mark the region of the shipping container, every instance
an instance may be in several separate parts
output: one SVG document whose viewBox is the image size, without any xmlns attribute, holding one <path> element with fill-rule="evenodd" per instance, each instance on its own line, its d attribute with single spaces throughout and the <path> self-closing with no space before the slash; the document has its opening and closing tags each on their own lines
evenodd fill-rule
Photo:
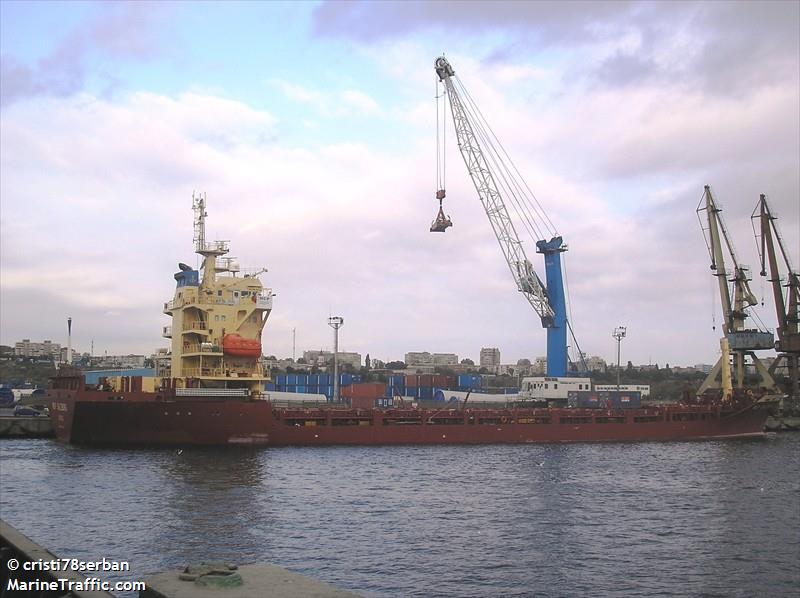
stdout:
<svg viewBox="0 0 800 598">
<path fill-rule="evenodd" d="M 760 349 L 765 350 L 774 349 L 774 338 L 772 332 L 763 332 L 756 330 L 746 330 L 729 333 L 727 336 L 731 350 L 755 350 Z"/>
<path fill-rule="evenodd" d="M 479 374 L 462 374 L 457 376 L 457 381 L 456 383 L 459 388 L 463 388 L 467 389 L 478 388 L 481 386 L 481 378 Z"/>
<path fill-rule="evenodd" d="M 454 376 L 438 375 L 434 375 L 432 378 L 432 382 L 431 386 L 441 388 L 448 388 L 454 385 Z"/>
<path fill-rule="evenodd" d="M 604 407 L 617 409 L 620 408 L 639 408 L 641 405 L 641 393 L 628 391 L 603 391 L 597 393 L 600 403 L 601 408 Z"/>
<path fill-rule="evenodd" d="M 387 376 L 387 384 L 396 387 L 406 387 L 405 376 L 403 375 L 399 375 L 396 374 Z"/>
<path fill-rule="evenodd" d="M 353 398 L 357 397 L 361 398 L 366 397 L 372 399 L 383 398 L 386 391 L 386 386 L 382 383 L 364 383 L 360 384 L 354 384 L 342 387 L 341 394 L 343 398 Z"/>
<path fill-rule="evenodd" d="M 424 374 L 419 376 L 419 381 L 418 386 L 423 387 L 423 386 L 432 387 L 433 383 L 434 376 L 430 374 Z"/>
<path fill-rule="evenodd" d="M 402 396 L 405 394 L 406 387 L 404 385 L 400 386 L 393 386 L 390 384 L 386 384 L 386 390 L 385 397 Z"/>
<path fill-rule="evenodd" d="M 605 402 L 601 400 L 597 393 L 594 393 L 590 391 L 568 391 L 567 403 L 569 407 L 586 409 L 587 408 L 595 408 L 606 407 Z"/>
</svg>

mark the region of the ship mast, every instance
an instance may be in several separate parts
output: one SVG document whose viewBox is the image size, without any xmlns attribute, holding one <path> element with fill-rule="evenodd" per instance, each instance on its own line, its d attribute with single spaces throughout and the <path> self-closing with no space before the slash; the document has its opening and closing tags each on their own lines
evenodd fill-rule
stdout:
<svg viewBox="0 0 800 598">
<path fill-rule="evenodd" d="M 200 285 L 200 289 L 208 292 L 214 286 L 216 270 L 216 258 L 229 252 L 228 241 L 215 241 L 208 244 L 205 240 L 205 219 L 207 215 L 205 208 L 206 197 L 205 194 L 193 194 L 194 228 L 194 236 L 193 241 L 195 245 L 195 251 L 203 257 L 203 277 Z"/>
</svg>

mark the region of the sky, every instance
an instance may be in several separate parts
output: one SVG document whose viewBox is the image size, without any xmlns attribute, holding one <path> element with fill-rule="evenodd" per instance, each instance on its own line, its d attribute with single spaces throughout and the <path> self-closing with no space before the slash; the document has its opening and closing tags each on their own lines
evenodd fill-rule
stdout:
<svg viewBox="0 0 800 598">
<path fill-rule="evenodd" d="M 149 353 L 164 346 L 162 304 L 173 297 L 177 262 L 197 263 L 192 244 L 192 192 L 207 193 L 207 238 L 226 239 L 243 267 L 267 267 L 261 281 L 277 295 L 263 335 L 264 353 L 291 357 L 294 329 L 297 351 L 332 348 L 331 314 L 344 317 L 339 349 L 390 361 L 410 351 L 448 352 L 477 361 L 481 347 L 498 347 L 504 364 L 545 355 L 546 337 L 539 319 L 515 285 L 449 129 L 445 208 L 455 225 L 442 235 L 428 232 L 436 211 L 436 57 L 444 53 L 570 249 L 564 254 L 571 322 L 583 352 L 616 361 L 615 326 L 627 326 L 622 362 L 686 365 L 714 362 L 719 354 L 720 300 L 696 210 L 706 184 L 711 185 L 742 263 L 750 265 L 759 306 L 748 325 L 774 330 L 776 319 L 768 283 L 761 278 L 751 216 L 761 192 L 767 195 L 795 268 L 800 265 L 800 3 L 794 2 L 176 2 L 3 2 L 0 8 L 0 345 L 27 339 L 66 343 L 66 317 L 73 317 L 73 347 L 98 354 Z M 527 254 L 544 279 L 542 257 L 529 245 Z"/>
</svg>

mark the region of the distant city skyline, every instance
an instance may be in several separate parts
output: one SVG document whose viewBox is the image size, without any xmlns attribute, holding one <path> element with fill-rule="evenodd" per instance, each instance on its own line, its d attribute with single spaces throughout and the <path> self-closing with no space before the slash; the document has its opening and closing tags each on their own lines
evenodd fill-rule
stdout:
<svg viewBox="0 0 800 598">
<path fill-rule="evenodd" d="M 759 305 L 748 325 L 775 328 L 771 291 L 762 279 L 750 217 L 761 192 L 768 195 L 796 269 L 800 264 L 800 5 L 795 2 L 632 3 L 468 2 L 401 3 L 317 2 L 181 3 L 0 2 L 0 344 L 35 337 L 66 345 L 66 317 L 73 317 L 72 345 L 116 354 L 149 353 L 166 344 L 160 330 L 170 323 L 161 306 L 173 296 L 178 261 L 194 265 L 191 196 L 196 191 L 208 193 L 207 237 L 228 240 L 242 267 L 268 267 L 261 280 L 277 294 L 263 337 L 264 354 L 291 355 L 293 347 L 332 349 L 329 315 L 343 316 L 339 348 L 392 361 L 411 351 L 452 353 L 478 361 L 481 347 L 497 347 L 506 363 L 545 355 L 546 331 L 515 286 L 448 127 L 445 211 L 455 223 L 445 234 L 428 232 L 436 211 L 436 125 L 434 60 L 443 51 L 569 247 L 565 261 L 571 321 L 582 352 L 616 362 L 615 327 L 626 326 L 622 362 L 670 364 L 715 363 L 720 350 L 721 318 L 715 278 L 695 211 L 706 183 L 712 185 L 739 255 L 752 269 Z M 542 257 L 530 246 L 527 255 L 544 278 Z"/>
<path fill-rule="evenodd" d="M 410 359 L 407 351 L 402 358 L 389 357 L 339 350 L 340 361 L 356 367 L 357 361 L 364 365 L 366 356 L 370 355 L 371 362 L 377 360 L 383 363 L 402 362 L 411 368 L 421 366 L 444 367 L 455 365 L 462 365 L 463 360 L 470 359 L 475 368 L 501 366 L 519 365 L 520 361 L 528 361 L 535 366 L 539 362 L 543 365 L 546 359 L 544 355 L 525 357 L 509 362 L 498 358 L 490 363 L 482 363 L 480 359 L 473 359 L 469 356 L 429 352 L 410 352 L 414 356 L 426 354 L 432 359 L 422 360 Z M 64 357 L 66 347 L 47 339 L 39 341 L 26 338 L 7 346 L 13 349 L 15 354 L 28 357 L 51 355 Z M 89 355 L 97 359 L 115 359 L 121 362 L 129 362 L 138 367 L 142 367 L 139 357 L 148 358 L 156 356 L 167 357 L 169 347 L 158 347 L 145 353 L 127 352 L 116 354 L 109 354 L 107 350 L 100 353 L 92 353 L 73 347 L 74 358 Z M 332 357 L 332 350 L 324 349 L 301 349 L 302 355 L 299 359 L 309 364 L 322 365 Z M 631 362 L 638 367 L 654 366 L 665 367 L 689 367 L 712 366 L 704 363 L 655 363 L 649 362 Z M 598 360 L 614 368 L 616 364 L 599 355 L 587 356 L 584 357 L 590 370 L 597 369 Z M 264 357 L 274 357 L 280 361 L 292 361 L 291 355 L 265 353 Z M 433 360 L 434 356 L 445 358 L 449 356 L 457 357 L 457 362 L 450 359 Z M 626 366 L 629 360 L 624 360 L 621 366 Z M 483 347 L 480 352 L 487 351 Z M 30 345 L 21 348 L 20 345 Z M 47 350 L 43 351 L 41 345 Z"/>
</svg>

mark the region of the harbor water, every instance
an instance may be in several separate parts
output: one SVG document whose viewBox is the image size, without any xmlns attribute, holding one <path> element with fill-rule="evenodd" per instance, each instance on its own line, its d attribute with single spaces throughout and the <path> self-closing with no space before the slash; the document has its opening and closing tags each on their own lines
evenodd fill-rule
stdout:
<svg viewBox="0 0 800 598">
<path fill-rule="evenodd" d="M 0 442 L 0 513 L 3 519 L 62 558 L 130 561 L 131 572 L 100 574 L 110 581 L 139 580 L 153 573 L 211 559 L 239 563 L 270 562 L 366 596 L 545 596 L 791 596 L 800 585 L 800 434 L 778 434 L 761 441 L 731 441 L 504 446 L 372 447 L 146 450 L 80 448 L 49 440 L 7 440 Z"/>
</svg>

